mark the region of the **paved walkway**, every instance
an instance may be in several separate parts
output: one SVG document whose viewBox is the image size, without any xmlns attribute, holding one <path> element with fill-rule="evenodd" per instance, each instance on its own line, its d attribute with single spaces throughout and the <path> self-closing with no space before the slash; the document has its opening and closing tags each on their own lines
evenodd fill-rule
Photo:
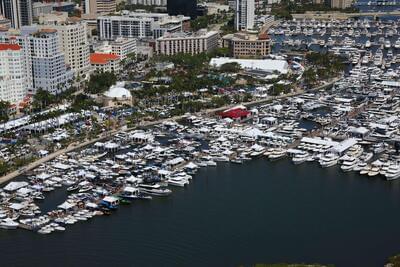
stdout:
<svg viewBox="0 0 400 267">
<path fill-rule="evenodd" d="M 4 176 L 0 177 L 0 184 L 7 182 L 24 173 L 37 167 L 42 164 L 55 158 L 60 155 L 76 150 L 105 139 L 121 131 L 127 131 L 132 130 L 138 127 L 146 127 L 155 125 L 163 122 L 169 120 L 178 120 L 183 118 L 187 115 L 182 115 L 150 122 L 145 122 L 131 128 L 114 130 L 102 133 L 100 137 L 77 144 L 73 143 L 66 148 L 57 151 L 53 153 L 39 159 L 19 169 Z M 281 99 L 294 96 L 303 94 L 305 92 L 297 92 L 275 97 L 268 97 L 264 99 L 248 102 L 242 104 L 249 107 L 261 104 L 266 103 L 272 100 Z M 235 105 L 231 105 L 213 109 L 210 109 L 193 114 L 195 115 L 208 114 L 212 114 L 217 112 L 222 111 L 228 108 L 236 106 L 238 104 L 233 104 Z M 330 82 L 313 89 L 311 91 L 316 91 L 321 90 L 333 84 L 342 78 L 336 78 Z"/>
</svg>

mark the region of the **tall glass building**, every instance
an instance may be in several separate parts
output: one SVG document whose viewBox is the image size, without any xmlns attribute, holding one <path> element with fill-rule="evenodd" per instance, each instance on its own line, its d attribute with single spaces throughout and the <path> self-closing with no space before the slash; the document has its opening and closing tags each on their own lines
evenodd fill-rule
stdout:
<svg viewBox="0 0 400 267">
<path fill-rule="evenodd" d="M 170 15 L 182 15 L 189 16 L 193 19 L 197 17 L 197 0 L 168 0 L 167 3 L 167 10 Z"/>
</svg>

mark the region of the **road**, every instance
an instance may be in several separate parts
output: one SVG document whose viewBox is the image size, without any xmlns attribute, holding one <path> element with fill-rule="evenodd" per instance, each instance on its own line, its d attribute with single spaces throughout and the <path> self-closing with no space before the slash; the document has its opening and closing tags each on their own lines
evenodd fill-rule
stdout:
<svg viewBox="0 0 400 267">
<path fill-rule="evenodd" d="M 7 182 L 26 172 L 35 168 L 42 164 L 47 162 L 61 155 L 84 147 L 103 140 L 108 138 L 122 131 L 129 131 L 139 127 L 147 127 L 159 124 L 165 121 L 172 120 L 179 120 L 185 117 L 187 115 L 182 115 L 169 118 L 157 120 L 158 121 L 145 122 L 133 127 L 126 129 L 118 129 L 105 132 L 102 133 L 101 136 L 78 144 L 74 143 L 66 148 L 57 151 L 39 159 L 19 169 L 4 176 L 0 177 L 0 185 Z M 264 99 L 257 100 L 245 103 L 243 105 L 250 107 L 276 100 L 303 94 L 303 91 L 288 94 L 274 97 L 268 97 Z M 237 104 L 234 104 L 214 109 L 210 109 L 192 114 L 200 116 L 201 115 L 214 114 L 217 112 L 222 111 L 227 109 L 239 105 Z M 342 78 L 336 78 L 329 82 L 325 84 L 315 88 L 309 91 L 316 91 L 321 90 L 333 84 Z"/>
</svg>

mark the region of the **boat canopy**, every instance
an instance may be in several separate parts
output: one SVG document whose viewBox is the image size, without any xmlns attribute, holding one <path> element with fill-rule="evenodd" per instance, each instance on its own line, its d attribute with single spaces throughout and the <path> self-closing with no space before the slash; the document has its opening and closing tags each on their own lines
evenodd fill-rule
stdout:
<svg viewBox="0 0 400 267">
<path fill-rule="evenodd" d="M 70 201 L 65 201 L 65 202 L 59 205 L 58 208 L 66 210 L 68 210 L 76 206 L 76 203 L 68 202 Z"/>
<path fill-rule="evenodd" d="M 27 182 L 11 182 L 8 184 L 3 189 L 6 191 L 15 191 L 23 187 L 29 186 Z"/>
<path fill-rule="evenodd" d="M 351 147 L 357 144 L 357 140 L 353 138 L 349 138 L 351 139 L 347 139 L 341 142 L 337 145 L 332 148 L 333 151 L 338 153 L 340 154 L 342 153 Z"/>
</svg>

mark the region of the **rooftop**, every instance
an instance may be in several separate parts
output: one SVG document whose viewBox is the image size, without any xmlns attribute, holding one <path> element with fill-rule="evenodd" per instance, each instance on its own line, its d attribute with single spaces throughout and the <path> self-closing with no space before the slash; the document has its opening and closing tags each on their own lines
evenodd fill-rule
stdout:
<svg viewBox="0 0 400 267">
<path fill-rule="evenodd" d="M 8 50 L 12 50 L 16 51 L 21 49 L 21 48 L 18 44 L 14 44 L 0 43 L 0 51 Z"/>
<path fill-rule="evenodd" d="M 93 64 L 106 64 L 110 62 L 111 61 L 119 59 L 119 56 L 111 53 L 92 53 L 90 56 L 90 63 Z"/>
</svg>

